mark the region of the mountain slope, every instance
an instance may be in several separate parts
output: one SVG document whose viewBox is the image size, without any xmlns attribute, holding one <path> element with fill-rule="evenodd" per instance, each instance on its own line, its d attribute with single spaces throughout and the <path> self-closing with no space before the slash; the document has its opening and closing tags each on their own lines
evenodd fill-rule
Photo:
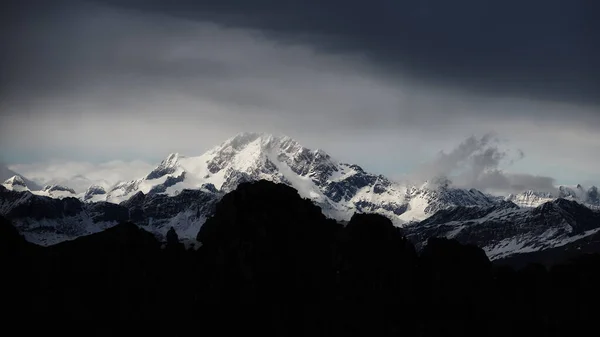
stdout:
<svg viewBox="0 0 600 337">
<path fill-rule="evenodd" d="M 125 221 L 133 221 L 162 240 L 169 228 L 173 227 L 180 233 L 184 239 L 194 238 L 202 224 L 213 211 L 214 204 L 220 197 L 219 193 L 208 192 L 201 190 L 184 190 L 176 196 L 171 197 L 164 195 L 152 195 L 146 196 L 140 193 L 121 205 L 102 201 L 90 203 L 83 202 L 76 198 L 68 197 L 58 199 L 35 194 L 28 191 L 21 192 L 9 190 L 0 185 L 0 214 L 10 220 L 19 231 L 28 241 L 45 246 L 99 232 Z"/>
<path fill-rule="evenodd" d="M 25 181 L 22 177 L 18 175 L 15 175 L 10 178 L 6 180 L 2 183 L 2 186 L 7 189 L 18 192 L 29 191 L 30 191 Z"/>
<path fill-rule="evenodd" d="M 417 224 L 412 224 L 404 228 L 407 234 L 421 248 L 429 237 L 443 237 L 455 239 L 462 243 L 476 245 L 484 249 L 490 259 L 500 259 L 518 253 L 525 253 L 544 250 L 563 246 L 600 232 L 600 212 L 591 209 L 577 202 L 564 199 L 558 199 L 534 208 L 520 208 L 512 202 L 507 202 L 486 208 L 479 208 L 459 207 L 440 211 L 429 218 Z"/>
</svg>

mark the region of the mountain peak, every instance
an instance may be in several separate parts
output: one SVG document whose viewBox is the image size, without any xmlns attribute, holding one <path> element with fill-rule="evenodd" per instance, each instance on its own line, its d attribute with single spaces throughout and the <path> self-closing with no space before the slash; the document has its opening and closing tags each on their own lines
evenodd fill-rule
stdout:
<svg viewBox="0 0 600 337">
<path fill-rule="evenodd" d="M 221 147 L 230 146 L 238 151 L 243 148 L 249 144 L 256 141 L 260 139 L 261 143 L 265 144 L 271 142 L 275 137 L 271 134 L 266 133 L 250 132 L 242 132 L 224 142 Z"/>
<path fill-rule="evenodd" d="M 546 202 L 551 201 L 555 197 L 550 193 L 531 190 L 527 190 L 517 194 L 511 194 L 505 198 L 505 200 L 513 202 L 521 207 L 526 207 L 530 208 L 539 206 Z"/>
<path fill-rule="evenodd" d="M 28 179 L 24 176 L 10 169 L 5 165 L 1 163 L 0 164 L 0 182 L 10 180 L 11 177 L 17 176 L 22 180 L 25 182 L 25 186 L 30 190 L 34 191 L 41 190 L 42 186 Z"/>
<path fill-rule="evenodd" d="M 259 143 L 261 148 L 266 149 L 278 147 L 284 150 L 297 150 L 300 148 L 304 148 L 294 139 L 285 135 L 277 135 L 261 132 L 242 132 L 224 142 L 215 148 L 218 149 L 225 149 L 229 147 L 239 151 L 240 150 L 255 142 Z M 321 150 L 315 150 L 323 153 L 325 152 Z"/>
<path fill-rule="evenodd" d="M 525 195 L 532 196 L 550 197 L 552 197 L 552 194 L 550 193 L 538 191 L 532 190 L 528 190 L 522 193 Z"/>
<path fill-rule="evenodd" d="M 312 151 L 304 147 L 292 138 L 285 136 L 276 136 L 267 133 L 245 132 L 237 135 L 229 139 L 205 154 L 208 166 L 208 170 L 210 174 L 216 174 L 225 168 L 232 169 L 250 174 L 257 173 L 256 171 L 264 171 L 264 173 L 272 173 L 277 170 L 277 162 L 286 162 L 289 164 L 297 157 L 303 154 L 311 153 Z"/>
<path fill-rule="evenodd" d="M 42 189 L 44 190 L 41 191 L 50 193 L 51 192 L 67 192 L 72 194 L 76 194 L 76 192 L 72 189 L 68 187 L 61 185 L 56 184 L 54 185 L 47 185 Z"/>
<path fill-rule="evenodd" d="M 176 163 L 179 158 L 180 158 L 180 154 L 178 153 L 172 153 L 168 155 L 168 156 L 164 161 L 164 162 L 172 164 L 172 163 Z"/>
<path fill-rule="evenodd" d="M 149 180 L 156 179 L 165 176 L 165 175 L 174 173 L 177 169 L 178 164 L 180 159 L 184 157 L 178 153 L 172 153 L 167 156 L 167 158 L 162 161 L 155 169 L 146 176 L 146 179 Z"/>
<path fill-rule="evenodd" d="M 84 201 L 88 201 L 92 200 L 95 196 L 101 196 L 106 195 L 106 191 L 102 186 L 96 185 L 91 185 L 87 190 L 84 195 Z"/>
<path fill-rule="evenodd" d="M 6 185 L 15 186 L 19 186 L 26 187 L 26 184 L 24 180 L 21 176 L 17 175 L 15 175 L 5 181 L 4 182 L 3 184 Z"/>
<path fill-rule="evenodd" d="M 26 191 L 30 191 L 30 190 L 27 185 L 25 179 L 19 175 L 15 175 L 5 181 L 2 185 L 3 186 L 9 190 L 20 192 Z"/>
</svg>

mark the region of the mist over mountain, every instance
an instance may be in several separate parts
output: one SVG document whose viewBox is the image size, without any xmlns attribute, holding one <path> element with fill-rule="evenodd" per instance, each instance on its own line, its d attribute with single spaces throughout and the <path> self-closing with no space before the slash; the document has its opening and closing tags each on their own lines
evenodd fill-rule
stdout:
<svg viewBox="0 0 600 337">
<path fill-rule="evenodd" d="M 430 160 L 408 173 L 386 176 L 390 180 L 399 182 L 405 185 L 440 184 L 466 189 L 474 188 L 493 195 L 504 196 L 516 195 L 532 191 L 536 193 L 547 193 L 556 197 L 561 194 L 560 188 L 581 189 L 589 189 L 593 187 L 589 182 L 578 186 L 560 186 L 554 178 L 515 172 L 513 167 L 527 156 L 522 150 L 511 148 L 495 134 L 486 134 L 480 137 L 471 136 L 450 151 L 441 151 Z M 82 194 L 93 184 L 108 190 L 120 183 L 141 177 L 154 168 L 156 164 L 139 161 L 126 162 L 122 161 L 115 161 L 98 164 L 54 161 L 50 163 L 10 165 L 12 169 L 27 177 L 33 177 L 42 185 L 62 185 L 67 186 Z M 290 137 L 264 134 L 266 137 L 285 138 Z M 380 158 L 385 161 L 385 156 Z"/>
</svg>

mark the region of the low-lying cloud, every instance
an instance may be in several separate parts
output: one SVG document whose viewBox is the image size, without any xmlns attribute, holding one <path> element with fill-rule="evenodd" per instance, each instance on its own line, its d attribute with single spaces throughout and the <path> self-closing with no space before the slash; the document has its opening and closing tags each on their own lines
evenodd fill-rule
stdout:
<svg viewBox="0 0 600 337">
<path fill-rule="evenodd" d="M 122 161 L 113 161 L 102 163 L 78 162 L 48 162 L 14 165 L 10 165 L 10 169 L 34 181 L 42 186 L 56 184 L 65 185 L 80 193 L 85 191 L 93 184 L 99 185 L 105 188 L 109 188 L 118 182 L 131 180 L 140 178 L 148 174 L 156 165 L 137 160 L 128 162 Z"/>
<path fill-rule="evenodd" d="M 512 173 L 505 170 L 515 163 L 525 158 L 525 153 L 519 149 L 513 151 L 501 148 L 502 143 L 494 134 L 486 134 L 480 137 L 473 136 L 469 137 L 455 148 L 448 152 L 441 151 L 434 160 L 423 165 L 414 173 L 408 176 L 409 181 L 416 182 L 427 181 L 464 188 L 474 188 L 495 194 L 502 194 L 517 193 L 527 190 L 533 190 L 545 192 L 552 192 L 556 190 L 554 178 L 521 173 Z"/>
</svg>

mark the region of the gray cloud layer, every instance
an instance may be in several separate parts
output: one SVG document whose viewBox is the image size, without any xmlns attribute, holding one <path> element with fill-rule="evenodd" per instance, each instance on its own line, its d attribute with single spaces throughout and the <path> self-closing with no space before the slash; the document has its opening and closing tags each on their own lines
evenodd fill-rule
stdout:
<svg viewBox="0 0 600 337">
<path fill-rule="evenodd" d="M 564 76 L 578 48 L 565 47 L 565 62 L 550 57 L 546 74 L 518 64 L 517 49 L 490 58 L 497 48 L 481 53 L 467 47 L 466 41 L 457 41 L 459 31 L 446 30 L 457 49 L 428 50 L 442 38 L 433 33 L 445 31 L 434 26 L 422 38 L 396 44 L 393 21 L 419 31 L 433 21 L 409 20 L 382 18 L 380 27 L 372 22 L 382 8 L 354 8 L 351 2 L 341 6 L 337 23 L 327 24 L 328 10 L 315 11 L 311 1 L 296 11 L 298 22 L 276 4 L 268 11 L 256 12 L 241 5 L 228 12 L 220 7 L 194 7 L 183 13 L 177 0 L 161 7 L 151 0 L 136 4 L 126 1 L 105 6 L 98 2 L 59 1 L 68 7 L 27 0 L 13 10 L 0 34 L 6 52 L 1 53 L 0 159 L 13 163 L 59 159 L 93 161 L 145 159 L 155 162 L 172 152 L 196 155 L 240 131 L 263 131 L 293 136 L 308 147 L 324 149 L 344 161 L 355 162 L 372 171 L 392 175 L 411 171 L 440 151 L 451 154 L 453 146 L 467 135 L 494 131 L 528 154 L 510 167 L 511 171 L 554 177 L 561 183 L 576 183 L 583 180 L 597 181 L 599 159 L 591 154 L 600 152 L 600 115 L 592 99 L 574 99 L 580 94 L 584 96 L 594 82 L 594 70 L 585 68 L 591 61 L 579 62 L 570 70 L 574 80 Z M 517 97 L 508 96 L 489 79 L 514 76 L 523 75 L 511 87 Z M 557 88 L 570 84 L 578 95 L 550 89 L 542 101 L 522 88 L 536 90 L 557 84 Z M 477 87 L 492 89 L 499 95 L 479 95 L 449 70 L 463 73 L 466 83 L 477 77 Z M 545 184 L 512 176 L 509 186 Z M 502 178 L 488 176 L 468 183 L 496 185 Z M 481 159 L 486 172 L 493 170 L 494 153 Z M 550 33 L 563 29 L 574 13 L 566 15 Z M 511 41 L 490 35 L 503 48 Z M 440 11 L 431 1 L 431 15 L 438 19 Z M 251 22 L 238 18 L 245 7 Z M 360 10 L 371 19 L 357 20 Z M 276 14 L 284 24 L 272 26 Z M 356 21 L 367 26 L 360 35 Z M 383 34 L 385 25 L 390 26 L 390 34 Z M 257 9 L 266 4 L 260 1 L 254 3 Z M 199 20 L 209 15 L 212 23 Z M 466 57 L 454 64 L 461 52 Z M 519 158 L 516 154 L 500 161 Z M 499 68 L 486 66 L 500 62 Z M 527 60 L 532 64 L 539 54 Z M 323 2 L 327 9 L 333 2 Z M 548 101 L 554 97 L 562 103 Z M 314 20 L 306 20 L 314 12 Z"/>
<path fill-rule="evenodd" d="M 580 103 L 585 102 L 599 103 L 597 93 L 600 89 L 600 25 L 596 17 L 600 10 L 600 6 L 596 1 L 578 0 L 511 0 L 499 1 L 457 0 L 399 1 L 375 0 L 367 2 L 342 0 L 207 0 L 203 1 L 187 0 L 104 0 L 90 1 L 64 0 L 57 1 L 15 0 L 8 2 L 5 23 L 7 32 L 35 30 L 35 26 L 21 27 L 24 20 L 45 18 L 44 14 L 61 15 L 83 5 L 91 7 L 94 2 L 133 10 L 185 18 L 197 21 L 210 21 L 234 27 L 261 29 L 261 33 L 284 42 L 302 42 L 328 52 L 350 52 L 361 56 L 380 67 L 379 71 L 386 73 L 393 72 L 427 81 L 495 95 L 505 95 Z M 25 68 L 28 62 L 20 62 L 23 55 L 22 51 L 9 49 L 6 55 L 11 63 L 18 62 Z M 118 35 L 122 29 L 131 30 L 137 27 L 133 26 L 108 28 Z M 166 20 L 155 19 L 155 26 L 170 28 Z M 18 40 L 22 37 L 7 36 L 7 40 Z M 69 41 L 51 41 L 62 45 Z M 46 62 L 41 56 L 37 61 Z"/>
<path fill-rule="evenodd" d="M 597 93 L 600 89 L 600 48 L 597 42 L 600 38 L 600 25 L 597 19 L 600 7 L 596 1 L 578 0 L 516 0 L 494 1 L 466 0 L 391 1 L 385 0 L 360 1 L 352 0 L 292 0 L 288 1 L 266 0 L 178 0 L 166 2 L 159 0 L 104 0 L 108 3 L 129 8 L 184 17 L 194 20 L 207 20 L 239 27 L 259 28 L 282 41 L 303 41 L 328 51 L 349 51 L 363 55 L 372 62 L 402 74 L 495 95 L 505 94 L 575 102 L 588 101 L 599 103 Z"/>
</svg>

